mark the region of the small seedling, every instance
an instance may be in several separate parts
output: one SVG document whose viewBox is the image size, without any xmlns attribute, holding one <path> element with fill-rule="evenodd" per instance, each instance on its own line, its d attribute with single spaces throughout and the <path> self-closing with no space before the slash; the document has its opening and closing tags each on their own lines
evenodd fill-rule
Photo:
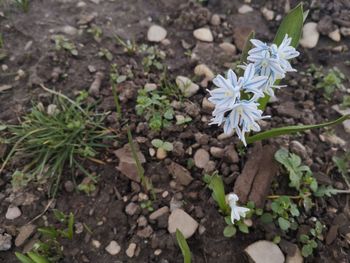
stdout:
<svg viewBox="0 0 350 263">
<path fill-rule="evenodd" d="M 183 257 L 184 261 L 182 262 L 187 263 L 191 263 L 191 252 L 187 242 L 181 231 L 178 229 L 176 229 L 176 236 L 177 242 L 181 250 Z"/>
<path fill-rule="evenodd" d="M 307 257 L 311 256 L 316 248 L 318 247 L 317 240 L 323 240 L 323 236 L 322 234 L 324 227 L 319 221 L 316 221 L 315 226 L 314 228 L 310 229 L 310 230 L 309 234 L 304 234 L 300 235 L 299 240 L 299 241 L 302 245 L 302 249 L 301 252 L 303 257 Z"/>
<path fill-rule="evenodd" d="M 99 57 L 107 59 L 108 61 L 112 61 L 113 60 L 113 56 L 111 52 L 108 49 L 104 48 L 100 48 L 99 53 L 98 51 L 98 55 Z"/>
<path fill-rule="evenodd" d="M 122 38 L 117 35 L 115 35 L 115 37 L 117 44 L 123 47 L 124 47 L 124 52 L 125 52 L 129 55 L 131 55 L 136 54 L 139 50 L 139 48 L 135 42 L 135 41 L 126 40 L 126 41 L 122 39 Z"/>
<path fill-rule="evenodd" d="M 65 36 L 61 35 L 54 35 L 52 38 L 55 43 L 55 48 L 57 51 L 64 50 L 68 51 L 71 55 L 76 56 L 78 55 L 78 51 L 74 43 L 67 39 Z"/>
<path fill-rule="evenodd" d="M 83 192 L 88 195 L 89 195 L 95 191 L 96 189 L 96 185 L 95 185 L 97 181 L 95 178 L 96 177 L 85 177 L 82 182 L 77 186 L 78 190 Z"/>
<path fill-rule="evenodd" d="M 161 61 L 165 59 L 165 55 L 166 56 L 164 52 L 159 50 L 158 48 L 153 46 L 149 47 L 147 45 L 143 45 L 140 49 L 144 56 L 142 63 L 145 72 L 148 72 L 152 70 L 152 69 L 163 70 L 164 67 Z"/>
<path fill-rule="evenodd" d="M 153 212 L 154 211 L 153 204 L 151 200 L 147 200 L 142 202 L 141 203 L 140 205 L 142 209 L 146 209 L 150 212 Z"/>
<path fill-rule="evenodd" d="M 63 257 L 63 248 L 61 244 L 61 239 L 65 239 L 72 240 L 74 232 L 74 221 L 75 221 L 73 213 L 66 215 L 62 212 L 58 210 L 54 210 L 54 215 L 56 220 L 58 221 L 61 228 L 58 228 L 57 225 L 37 229 L 41 236 L 40 240 L 34 244 L 32 249 L 24 255 L 23 253 L 15 252 L 16 257 L 22 263 L 55 263 L 60 261 Z"/>
<path fill-rule="evenodd" d="M 92 27 L 87 30 L 87 32 L 91 34 L 96 42 L 100 43 L 102 39 L 103 32 L 101 28 L 102 27 L 96 26 L 98 25 L 93 25 Z"/>
<path fill-rule="evenodd" d="M 167 156 L 167 152 L 172 151 L 173 149 L 173 144 L 169 142 L 163 141 L 159 139 L 153 139 L 151 142 L 153 146 L 157 148 L 157 158 L 159 159 L 163 159 Z"/>
<path fill-rule="evenodd" d="M 137 100 L 136 111 L 138 115 L 143 115 L 148 122 L 151 129 L 157 131 L 161 131 L 161 128 L 166 127 L 170 125 L 170 121 L 174 118 L 174 111 L 170 104 L 170 100 L 164 95 L 160 95 L 156 90 L 148 92 L 144 89 L 140 89 L 138 95 Z"/>
</svg>

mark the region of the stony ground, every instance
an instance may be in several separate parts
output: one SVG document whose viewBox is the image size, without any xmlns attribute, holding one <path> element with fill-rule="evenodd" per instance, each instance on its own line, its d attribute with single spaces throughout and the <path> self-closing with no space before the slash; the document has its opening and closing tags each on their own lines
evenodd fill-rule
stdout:
<svg viewBox="0 0 350 263">
<path fill-rule="evenodd" d="M 217 170 L 223 177 L 227 193 L 238 188 L 238 179 L 242 174 L 255 173 L 260 177 L 246 193 L 246 198 L 268 207 L 270 200 L 265 201 L 267 194 L 290 194 L 285 173 L 273 160 L 273 153 L 282 146 L 301 156 L 304 164 L 309 165 L 319 183 L 346 190 L 346 184 L 333 165 L 332 156 L 349 151 L 349 121 L 331 130 L 315 130 L 291 136 L 283 136 L 248 148 L 246 152 L 234 146 L 238 139 L 223 135 L 221 128 L 208 126 L 213 105 L 208 102 L 206 88 L 214 88 L 211 81 L 215 74 L 221 74 L 237 63 L 247 35 L 253 28 L 260 39 L 271 41 L 282 18 L 297 2 L 293 1 L 248 1 L 210 0 L 203 4 L 195 1 L 87 0 L 83 1 L 63 0 L 32 0 L 27 14 L 8 4 L 0 6 L 0 26 L 4 44 L 0 51 L 0 122 L 15 123 L 30 109 L 32 101 L 42 102 L 45 107 L 52 103 L 50 96 L 40 87 L 40 83 L 74 98 L 80 91 L 88 91 L 90 103 L 97 102 L 99 111 L 110 112 L 105 125 L 118 131 L 116 141 L 98 157 L 104 164 L 85 161 L 83 167 L 100 176 L 95 190 L 88 195 L 76 190 L 68 171 L 55 201 L 47 198 L 46 186 L 32 184 L 24 189 L 13 191 L 11 176 L 17 167 L 7 167 L 0 176 L 0 262 L 17 262 L 14 251 L 28 251 L 39 237 L 36 228 L 54 223 L 52 209 L 56 208 L 66 213 L 73 212 L 76 219 L 74 241 L 61 241 L 64 248 L 64 262 L 182 262 L 182 257 L 173 234 L 179 227 L 187 238 L 195 262 L 248 262 L 245 247 L 253 258 L 264 258 L 264 252 L 269 251 L 270 262 L 303 262 L 298 247 L 298 236 L 307 231 L 316 219 L 326 226 L 315 254 L 307 258 L 304 262 L 349 262 L 350 230 L 349 195 L 341 195 L 317 199 L 315 207 L 309 212 L 303 211 L 299 219 L 299 230 L 284 233 L 274 225 L 263 225 L 253 218 L 251 234 L 238 233 L 235 238 L 225 238 L 222 233 L 225 223 L 203 181 L 203 175 Z M 289 86 L 276 93 L 277 97 L 270 102 L 266 112 L 272 119 L 261 123 L 263 130 L 286 125 L 318 123 L 336 118 L 343 113 L 339 106 L 350 92 L 349 87 L 350 2 L 345 0 L 319 1 L 305 2 L 305 9 L 310 9 L 300 47 L 301 55 L 294 63 L 299 72 L 288 76 L 284 83 Z M 145 116 L 136 114 L 135 108 L 138 91 L 144 87 L 149 90 L 161 89 L 165 68 L 168 82 L 179 89 L 169 97 L 177 119 L 157 133 L 151 130 Z M 309 72 L 313 65 L 322 66 L 327 70 L 335 66 L 345 75 L 342 87 L 335 90 L 329 99 L 324 98 L 323 89 L 316 89 L 317 78 Z M 151 195 L 144 191 L 136 172 L 126 135 L 126 122 L 130 126 L 146 176 L 152 180 L 157 199 L 150 203 Z M 109 75 L 112 63 L 117 65 L 118 73 L 123 79 L 117 88 L 122 108 L 122 120 L 117 120 Z M 134 41 L 137 47 L 147 44 L 153 51 L 128 52 L 116 39 L 116 34 L 121 39 Z M 150 142 L 156 138 L 171 142 L 174 148 L 171 152 L 158 151 Z M 57 34 L 75 46 L 58 51 L 54 46 Z M 9 151 L 0 140 L 0 159 Z M 278 246 L 270 242 L 277 235 L 282 236 Z M 78 174 L 77 181 L 82 182 L 85 176 Z M 261 170 L 253 172 L 258 163 Z M 18 160 L 18 166 L 26 160 Z M 264 188 L 266 193 L 257 191 Z"/>
</svg>

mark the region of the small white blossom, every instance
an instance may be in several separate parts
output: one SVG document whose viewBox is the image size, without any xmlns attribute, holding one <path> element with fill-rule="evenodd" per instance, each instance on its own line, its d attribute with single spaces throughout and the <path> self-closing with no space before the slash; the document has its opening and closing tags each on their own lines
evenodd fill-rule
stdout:
<svg viewBox="0 0 350 263">
<path fill-rule="evenodd" d="M 241 207 L 237 205 L 237 202 L 239 199 L 237 195 L 233 193 L 229 193 L 231 194 L 228 194 L 227 199 L 228 205 L 230 206 L 231 210 L 231 221 L 233 225 L 236 219 L 236 221 L 239 221 L 241 218 L 245 218 L 247 213 L 251 210 L 245 207 Z"/>
<path fill-rule="evenodd" d="M 298 56 L 299 56 L 300 53 L 293 47 L 291 45 L 292 38 L 289 38 L 287 34 L 286 34 L 281 44 L 277 47 L 274 43 L 271 47 L 273 48 L 273 53 L 277 54 L 277 58 L 282 68 L 285 72 L 289 72 L 296 71 L 291 65 L 289 61 L 288 60 L 292 59 Z"/>
</svg>

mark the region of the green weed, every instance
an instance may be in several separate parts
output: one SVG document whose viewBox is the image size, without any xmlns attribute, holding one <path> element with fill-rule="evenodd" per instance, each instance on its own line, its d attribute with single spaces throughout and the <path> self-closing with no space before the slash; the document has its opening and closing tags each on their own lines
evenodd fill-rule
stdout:
<svg viewBox="0 0 350 263">
<path fill-rule="evenodd" d="M 315 226 L 311 228 L 308 234 L 304 234 L 300 235 L 299 240 L 299 241 L 302 245 L 302 249 L 301 252 L 303 257 L 307 257 L 311 256 L 316 248 L 318 247 L 317 240 L 323 240 L 323 236 L 322 234 L 324 227 L 319 221 L 316 221 Z"/>
<path fill-rule="evenodd" d="M 173 149 L 173 144 L 169 142 L 158 139 L 153 139 L 151 142 L 153 146 L 157 148 L 158 149 L 160 148 L 166 151 L 172 151 Z"/>
<path fill-rule="evenodd" d="M 29 6 L 30 0 L 14 0 L 15 5 L 25 13 L 27 13 L 29 10 Z"/>
<path fill-rule="evenodd" d="M 191 252 L 186 240 L 181 231 L 177 229 L 176 232 L 176 236 L 177 242 L 181 250 L 184 260 L 183 262 L 186 263 L 191 263 Z"/>
<path fill-rule="evenodd" d="M 100 48 L 99 53 L 98 51 L 98 55 L 100 58 L 104 58 L 108 60 L 108 61 L 112 61 L 113 59 L 113 55 L 108 49 L 104 48 Z"/>
<path fill-rule="evenodd" d="M 54 35 L 52 38 L 55 44 L 55 48 L 57 51 L 64 50 L 68 51 L 71 55 L 76 56 L 78 56 L 78 51 L 74 43 L 72 42 L 64 36 L 62 35 Z"/>
<path fill-rule="evenodd" d="M 98 25 L 94 25 L 86 31 L 90 34 L 91 34 L 96 42 L 100 43 L 102 40 L 103 31 L 102 31 L 101 27 L 97 26 Z"/>
<path fill-rule="evenodd" d="M 97 153 L 96 148 L 107 147 L 102 141 L 114 138 L 108 129 L 104 128 L 103 123 L 106 115 L 94 113 L 92 107 L 83 107 L 77 102 L 72 101 L 63 95 L 55 96 L 56 111 L 48 113 L 44 110 L 42 104 L 38 104 L 32 108 L 31 112 L 24 116 L 19 125 L 8 125 L 9 138 L 8 140 L 13 146 L 0 169 L 0 173 L 10 160 L 28 160 L 21 172 L 15 172 L 14 183 L 18 185 L 23 183 L 18 183 L 16 178 L 25 178 L 24 182 L 35 181 L 42 183 L 49 181 L 50 184 L 49 195 L 55 195 L 60 185 L 62 175 L 65 171 L 65 167 L 69 168 L 74 176 L 76 170 L 79 170 L 88 177 L 92 176 L 82 167 L 82 162 L 87 159 L 96 157 Z"/>
</svg>

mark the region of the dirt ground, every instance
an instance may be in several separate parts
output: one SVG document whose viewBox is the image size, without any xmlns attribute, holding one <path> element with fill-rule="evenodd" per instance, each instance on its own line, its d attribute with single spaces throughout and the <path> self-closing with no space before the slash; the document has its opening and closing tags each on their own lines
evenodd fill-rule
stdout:
<svg viewBox="0 0 350 263">
<path fill-rule="evenodd" d="M 211 114 L 202 105 L 202 100 L 209 95 L 203 87 L 176 109 L 176 113 L 191 117 L 192 121 L 186 125 L 172 125 L 156 133 L 149 129 L 143 116 L 136 115 L 135 108 L 138 90 L 148 83 L 160 84 L 162 70 L 153 69 L 146 73 L 142 64 L 143 54 L 125 54 L 124 48 L 116 43 L 114 35 L 135 41 L 138 45 L 145 44 L 156 46 L 167 55 L 163 62 L 167 68 L 168 78 L 173 82 L 178 75 L 186 76 L 199 84 L 203 78 L 194 75 L 194 66 L 204 63 L 216 74 L 222 74 L 239 58 L 241 41 L 245 37 L 242 28 L 254 28 L 258 38 L 271 42 L 279 24 L 274 17 L 270 22 L 262 15 L 261 8 L 265 7 L 274 11 L 275 17 L 285 15 L 285 1 L 269 0 L 252 2 L 253 11 L 245 14 L 239 14 L 238 9 L 244 2 L 236 0 L 210 0 L 204 4 L 187 0 L 127 0 L 87 0 L 83 1 L 67 0 L 32 0 L 27 14 L 11 6 L 0 6 L 0 28 L 7 56 L 0 60 L 0 85 L 11 85 L 10 89 L 0 92 L 0 122 L 17 123 L 20 117 L 29 110 L 33 101 L 41 101 L 45 105 L 50 104 L 50 96 L 38 85 L 43 83 L 46 87 L 60 91 L 71 98 L 81 91 L 87 91 L 94 80 L 96 71 L 105 73 L 98 96 L 88 98 L 99 103 L 99 110 L 112 112 L 105 125 L 121 131 L 116 142 L 99 156 L 108 164 L 102 165 L 86 161 L 83 166 L 100 175 L 96 190 L 89 196 L 77 191 L 68 191 L 63 184 L 56 199 L 45 216 L 32 223 L 39 227 L 52 220 L 51 208 L 74 213 L 77 222 L 86 224 L 92 231 L 75 234 L 73 242 L 64 241 L 64 262 L 162 262 L 182 262 L 182 256 L 175 239 L 167 230 L 169 214 L 165 214 L 155 220 L 148 219 L 150 210 L 139 208 L 142 191 L 139 183 L 133 182 L 117 169 L 118 159 L 113 152 L 128 142 L 123 124 L 128 123 L 146 159 L 144 167 L 158 193 L 152 209 L 179 205 L 199 223 L 199 229 L 188 241 L 195 262 L 249 262 L 243 249 L 256 240 L 269 239 L 279 233 L 286 242 L 297 243 L 298 230 L 283 234 L 275 227 L 269 228 L 256 223 L 250 234 L 239 233 L 235 238 L 225 238 L 222 233 L 225 223 L 202 179 L 205 171 L 195 166 L 189 168 L 188 163 L 196 150 L 201 148 L 208 152 L 212 146 L 223 148 L 234 145 L 236 138 L 218 139 L 223 129 L 207 125 Z M 263 130 L 286 125 L 319 123 L 340 117 L 330 106 L 341 104 L 346 91 L 336 90 L 329 101 L 322 96 L 322 91 L 314 88 L 315 80 L 305 73 L 313 64 L 328 69 L 336 66 L 346 77 L 344 85 L 349 93 L 350 57 L 349 47 L 350 37 L 343 37 L 338 43 L 321 34 L 317 47 L 309 50 L 298 47 L 301 54 L 294 64 L 298 71 L 289 75 L 284 82 L 289 86 L 276 92 L 278 99 L 268 105 L 266 113 L 274 117 L 265 123 Z M 316 253 L 304 262 L 349 262 L 350 244 L 350 220 L 349 195 L 337 195 L 326 199 L 319 198 L 315 207 L 309 213 L 302 212 L 299 224 L 307 227 L 314 217 L 326 225 L 324 242 L 319 241 Z M 327 183 L 345 189 L 346 185 L 332 163 L 331 157 L 350 150 L 350 134 L 345 131 L 341 124 L 334 128 L 334 134 L 345 143 L 337 143 L 321 136 L 326 130 L 316 130 L 291 136 L 283 136 L 263 143 L 279 147 L 284 146 L 293 151 L 292 142 L 296 140 L 307 149 L 303 153 L 303 162 L 307 163 L 320 183 Z M 0 177 L 0 228 L 15 237 L 21 227 L 41 213 L 49 203 L 45 188 L 33 185 L 19 192 L 12 192 L 11 181 L 11 169 L 6 169 Z M 350 27 L 350 1 L 333 0 L 329 1 L 311 1 L 317 4 L 305 3 L 305 9 L 311 9 L 308 20 L 317 22 L 324 16 L 339 18 Z M 210 157 L 215 169 L 223 176 L 227 192 L 232 191 L 234 182 L 251 155 L 247 154 L 236 160 Z M 111 63 L 116 63 L 120 72 L 127 76 L 131 71 L 133 75 L 118 86 L 123 114 L 123 121 L 117 122 L 113 118 L 115 108 L 108 76 Z M 179 145 L 179 149 L 173 152 L 163 161 L 149 155 L 149 149 L 153 138 L 159 138 Z M 166 168 L 172 161 L 188 168 L 194 180 L 187 187 L 176 184 Z M 56 34 L 62 34 L 76 45 L 79 54 L 75 56 L 64 50 L 56 51 L 52 36 Z M 147 40 L 147 29 L 154 24 L 160 25 L 167 30 L 166 42 L 152 43 Z M 193 30 L 201 27 L 210 27 L 215 41 L 208 43 L 195 40 Z M 9 251 L 0 251 L 0 263 L 18 262 L 14 255 L 14 251 L 22 251 L 26 246 L 15 247 L 14 243 Z M 22 215 L 14 220 L 6 220 L 5 215 L 10 204 L 20 207 Z M 270 191 L 281 195 L 287 190 L 288 182 L 281 174 L 274 180 L 280 187 Z M 121 246 L 121 252 L 116 256 L 110 255 L 105 249 L 113 239 Z M 104 31 L 100 41 L 95 41 L 88 31 L 94 24 Z M 229 54 L 218 46 L 223 42 L 235 43 L 238 50 Z M 141 216 L 146 217 L 149 233 L 140 234 L 139 220 Z M 113 57 L 110 61 L 97 55 L 101 48 L 109 49 Z M 138 246 L 133 257 L 128 257 L 125 252 L 132 241 Z M 126 207 L 131 201 L 139 206 L 135 213 L 126 214 Z M 213 25 L 212 14 L 220 14 L 220 25 Z M 333 237 L 328 231 L 335 225 L 339 226 Z M 26 245 L 36 239 L 35 234 L 26 241 Z M 294 7 L 297 1 L 290 1 L 290 6 Z M 63 183 L 70 180 L 68 174 Z M 208 88 L 214 87 L 210 81 Z"/>
</svg>

